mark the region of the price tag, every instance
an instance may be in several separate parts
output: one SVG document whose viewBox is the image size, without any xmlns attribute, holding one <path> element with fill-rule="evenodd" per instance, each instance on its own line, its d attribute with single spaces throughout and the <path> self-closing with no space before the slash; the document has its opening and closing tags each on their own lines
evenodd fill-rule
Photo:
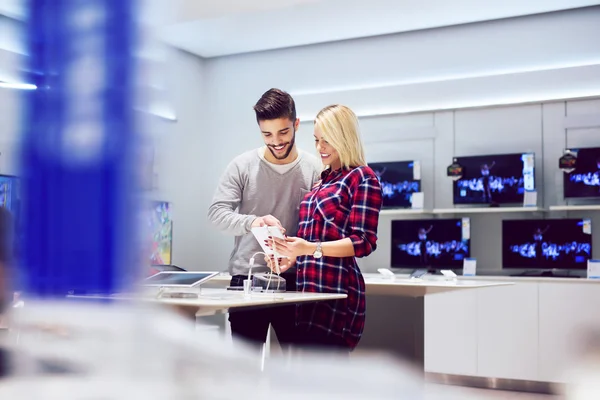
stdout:
<svg viewBox="0 0 600 400">
<path fill-rule="evenodd" d="M 475 276 L 476 274 L 476 259 L 474 258 L 465 258 L 463 264 L 463 276 Z"/>
<path fill-rule="evenodd" d="M 600 260 L 588 260 L 587 278 L 590 279 L 600 279 Z"/>
<path fill-rule="evenodd" d="M 537 205 L 537 191 L 525 191 L 524 196 L 524 207 L 536 207 Z"/>
<path fill-rule="evenodd" d="M 424 205 L 424 193 L 422 192 L 416 192 L 411 194 L 411 205 L 412 209 L 423 209 Z"/>
<path fill-rule="evenodd" d="M 413 179 L 416 180 L 421 180 L 421 166 L 420 161 L 413 161 Z"/>
</svg>

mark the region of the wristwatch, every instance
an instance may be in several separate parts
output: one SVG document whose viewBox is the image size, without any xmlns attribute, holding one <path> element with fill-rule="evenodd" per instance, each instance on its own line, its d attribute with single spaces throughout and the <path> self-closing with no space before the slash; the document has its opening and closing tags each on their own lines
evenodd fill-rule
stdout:
<svg viewBox="0 0 600 400">
<path fill-rule="evenodd" d="M 313 253 L 313 257 L 317 259 L 321 258 L 323 255 L 322 251 L 322 247 L 321 242 L 316 242 L 317 247 L 316 248 L 315 252 Z"/>
</svg>

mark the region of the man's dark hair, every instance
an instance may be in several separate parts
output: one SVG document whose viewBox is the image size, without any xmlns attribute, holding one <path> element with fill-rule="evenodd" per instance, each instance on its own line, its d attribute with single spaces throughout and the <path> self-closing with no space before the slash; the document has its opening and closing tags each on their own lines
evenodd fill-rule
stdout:
<svg viewBox="0 0 600 400">
<path fill-rule="evenodd" d="M 270 120 L 282 118 L 288 118 L 294 123 L 296 119 L 296 112 L 295 103 L 292 97 L 286 92 L 279 89 L 273 88 L 263 94 L 254 107 L 256 115 L 257 122 L 264 120 Z"/>
</svg>

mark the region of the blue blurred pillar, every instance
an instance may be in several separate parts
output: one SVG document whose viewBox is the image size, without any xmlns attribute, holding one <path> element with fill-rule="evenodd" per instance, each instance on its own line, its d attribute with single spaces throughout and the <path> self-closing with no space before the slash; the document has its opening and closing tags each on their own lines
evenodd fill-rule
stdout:
<svg viewBox="0 0 600 400">
<path fill-rule="evenodd" d="M 30 56 L 27 70 L 38 89 L 26 94 L 21 155 L 23 206 L 23 253 L 20 265 L 24 292 L 32 296 L 44 298 L 61 297 L 69 292 L 108 293 L 128 287 L 136 274 L 134 211 L 135 180 L 133 154 L 136 136 L 133 110 L 134 92 L 134 4 L 128 0 L 29 0 L 28 40 Z"/>
</svg>

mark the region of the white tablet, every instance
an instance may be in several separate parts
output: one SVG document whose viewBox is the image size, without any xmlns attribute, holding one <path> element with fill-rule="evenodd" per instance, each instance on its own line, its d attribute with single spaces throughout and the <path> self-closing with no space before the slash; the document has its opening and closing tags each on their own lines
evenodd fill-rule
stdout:
<svg viewBox="0 0 600 400">
<path fill-rule="evenodd" d="M 259 243 L 264 253 L 271 255 L 274 253 L 272 249 L 268 247 L 265 243 L 269 236 L 276 237 L 281 239 L 285 239 L 285 237 L 279 228 L 275 226 L 264 226 L 262 227 L 256 227 L 252 228 L 252 232 L 256 239 Z"/>
<path fill-rule="evenodd" d="M 196 272 L 190 271 L 164 271 L 147 278 L 141 283 L 145 286 L 157 286 L 180 287 L 190 288 L 197 287 L 201 285 L 219 274 L 219 272 L 214 272 L 200 271 Z"/>
</svg>

